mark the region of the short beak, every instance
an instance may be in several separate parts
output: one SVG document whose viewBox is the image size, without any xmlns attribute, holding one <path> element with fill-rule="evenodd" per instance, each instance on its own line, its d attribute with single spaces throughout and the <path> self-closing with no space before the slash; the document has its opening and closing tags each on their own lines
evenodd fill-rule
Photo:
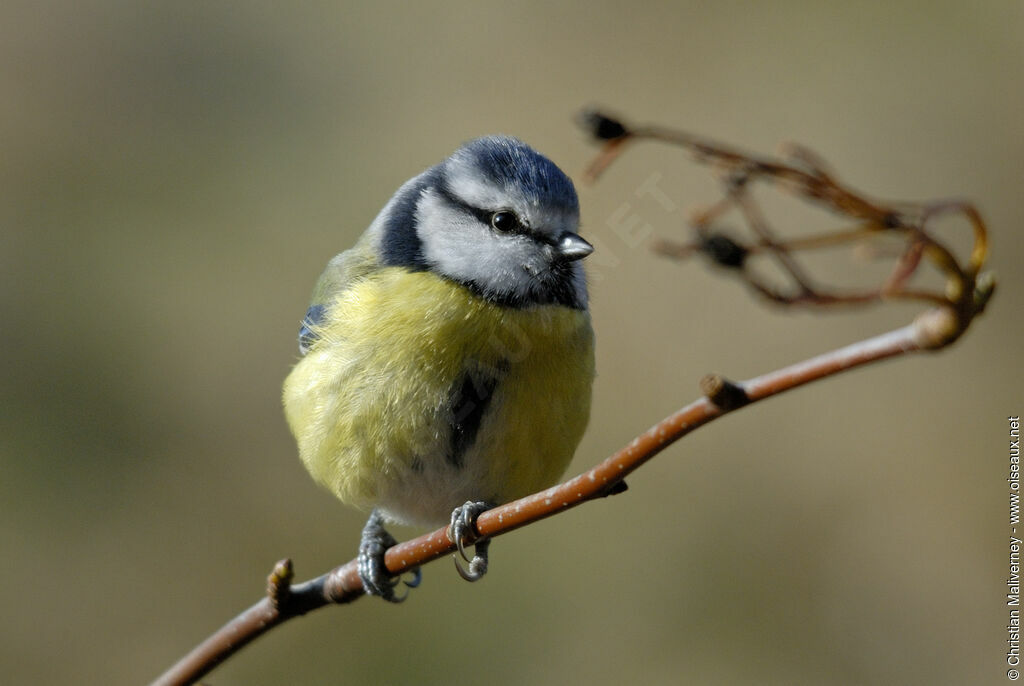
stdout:
<svg viewBox="0 0 1024 686">
<path fill-rule="evenodd" d="M 583 258 L 594 252 L 594 247 L 588 242 L 576 234 L 565 233 L 556 245 L 559 257 L 565 261 L 575 261 Z"/>
</svg>

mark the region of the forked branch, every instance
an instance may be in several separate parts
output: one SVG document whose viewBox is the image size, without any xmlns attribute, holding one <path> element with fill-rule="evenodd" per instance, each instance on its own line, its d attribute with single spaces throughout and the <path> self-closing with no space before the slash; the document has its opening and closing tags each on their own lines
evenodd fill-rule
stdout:
<svg viewBox="0 0 1024 686">
<path fill-rule="evenodd" d="M 658 126 L 629 127 L 602 112 L 588 111 L 581 116 L 582 123 L 605 144 L 585 173 L 590 181 L 596 180 L 633 142 L 652 141 L 679 147 L 691 153 L 697 162 L 709 165 L 723 185 L 723 198 L 692 214 L 690 225 L 695 237 L 690 242 L 662 241 L 655 244 L 656 252 L 678 259 L 700 254 L 735 273 L 758 294 L 778 304 L 793 306 L 861 305 L 888 300 L 910 300 L 938 306 L 953 315 L 939 344 L 952 342 L 966 330 L 973 318 L 982 312 L 994 291 L 994 280 L 982 271 L 988 252 L 987 230 L 978 210 L 969 202 L 958 200 L 889 203 L 871 199 L 841 184 L 822 159 L 807 149 L 793 145 L 787 147 L 785 160 L 775 160 L 742 153 L 721 144 L 681 131 Z M 797 260 L 797 253 L 840 245 L 865 245 L 883 235 L 897 237 L 903 245 L 887 279 L 875 287 L 853 292 L 813 284 Z M 769 184 L 850 222 L 847 228 L 799 238 L 783 238 L 772 228 L 752 191 L 758 183 Z M 973 232 L 973 244 L 967 259 L 960 259 L 934 233 L 938 220 L 956 214 L 966 220 Z M 789 288 L 774 286 L 749 267 L 751 256 L 771 256 L 789 280 Z M 912 287 L 910 281 L 926 263 L 944 278 L 944 290 Z M 715 226 L 729 212 L 737 213 L 752 237 L 738 240 Z"/>
<path fill-rule="evenodd" d="M 701 380 L 703 396 L 662 420 L 594 468 L 552 488 L 484 512 L 476 522 L 479 536 L 493 538 L 586 502 L 625 491 L 625 477 L 680 438 L 720 416 L 785 391 L 858 367 L 911 352 L 940 349 L 960 337 L 993 294 L 994 281 L 981 272 L 987 254 L 986 231 L 979 213 L 967 202 L 885 204 L 869 200 L 840 185 L 822 162 L 806 150 L 797 149 L 787 163 L 748 156 L 691 135 L 659 127 L 629 128 L 607 116 L 590 112 L 584 119 L 594 136 L 606 142 L 587 174 L 592 181 L 633 142 L 646 139 L 681 146 L 715 169 L 725 184 L 724 198 L 693 217 L 696 239 L 690 243 L 662 243 L 657 251 L 676 258 L 700 253 L 735 272 L 760 294 L 778 303 L 793 306 L 862 304 L 895 298 L 919 301 L 932 306 L 901 328 L 737 384 L 715 374 Z M 313 580 L 294 585 L 291 560 L 281 560 L 270 574 L 266 597 L 218 630 L 153 683 L 162 686 L 194 683 L 231 655 L 276 625 L 326 605 L 348 603 L 364 594 L 354 559 Z M 902 236 L 906 244 L 884 284 L 861 293 L 841 293 L 812 284 L 795 259 L 795 253 L 818 247 L 862 241 L 884 231 Z M 770 181 L 855 223 L 850 229 L 789 241 L 775 234 L 747 189 L 756 181 Z M 444 528 L 388 549 L 385 560 L 389 572 L 398 575 L 456 551 Z M 929 232 L 933 221 L 947 212 L 963 214 L 972 226 L 975 244 L 964 262 Z M 767 284 L 746 267 L 749 256 L 761 253 L 771 254 L 792 281 L 789 291 Z M 744 243 L 713 230 L 712 223 L 729 209 L 738 209 L 755 236 Z M 924 262 L 934 266 L 947 279 L 944 292 L 912 289 L 908 282 Z"/>
</svg>

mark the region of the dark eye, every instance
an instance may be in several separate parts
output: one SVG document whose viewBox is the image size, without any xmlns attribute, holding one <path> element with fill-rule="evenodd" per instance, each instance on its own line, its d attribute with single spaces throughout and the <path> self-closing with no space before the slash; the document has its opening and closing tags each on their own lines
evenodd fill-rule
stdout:
<svg viewBox="0 0 1024 686">
<path fill-rule="evenodd" d="M 509 232 L 514 230 L 518 226 L 519 222 L 515 214 L 510 211 L 499 211 L 492 214 L 491 219 L 491 224 L 496 230 L 504 232 Z"/>
</svg>

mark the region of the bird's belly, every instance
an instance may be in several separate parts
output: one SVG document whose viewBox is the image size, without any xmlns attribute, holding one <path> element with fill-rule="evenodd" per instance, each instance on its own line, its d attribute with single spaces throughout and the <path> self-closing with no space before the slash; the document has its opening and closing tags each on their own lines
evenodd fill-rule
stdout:
<svg viewBox="0 0 1024 686">
<path fill-rule="evenodd" d="M 572 456 L 588 421 L 593 370 L 593 341 L 587 313 L 556 305 L 516 310 L 487 303 L 462 288 L 426 273 L 384 269 L 384 273 L 348 291 L 333 307 L 331 319 L 318 344 L 296 366 L 285 384 L 286 415 L 299 444 L 301 458 L 315 478 L 346 502 L 361 507 L 380 507 L 394 521 L 432 525 L 446 522 L 453 508 L 469 500 L 504 502 L 550 485 L 561 475 Z"/>
</svg>

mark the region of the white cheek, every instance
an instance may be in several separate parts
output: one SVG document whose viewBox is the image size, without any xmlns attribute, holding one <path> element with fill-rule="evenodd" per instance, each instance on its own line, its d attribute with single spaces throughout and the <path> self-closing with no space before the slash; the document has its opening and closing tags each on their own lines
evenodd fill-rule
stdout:
<svg viewBox="0 0 1024 686">
<path fill-rule="evenodd" d="M 529 262 L 529 241 L 500 236 L 465 212 L 451 208 L 432 193 L 428 192 L 423 195 L 417 210 L 417 224 L 425 259 L 436 271 L 458 280 L 493 286 L 504 284 L 524 272 L 524 265 Z"/>
<path fill-rule="evenodd" d="M 463 283 L 471 283 L 494 295 L 501 297 L 515 296 L 528 301 L 541 295 L 543 275 L 550 270 L 553 257 L 550 247 L 540 245 L 534 240 L 522 235 L 498 233 L 465 211 L 451 207 L 434 192 L 429 189 L 422 194 L 416 213 L 417 232 L 420 238 L 423 256 L 432 271 Z M 576 266 L 571 279 L 578 303 L 586 304 L 586 288 L 582 269 Z"/>
</svg>

